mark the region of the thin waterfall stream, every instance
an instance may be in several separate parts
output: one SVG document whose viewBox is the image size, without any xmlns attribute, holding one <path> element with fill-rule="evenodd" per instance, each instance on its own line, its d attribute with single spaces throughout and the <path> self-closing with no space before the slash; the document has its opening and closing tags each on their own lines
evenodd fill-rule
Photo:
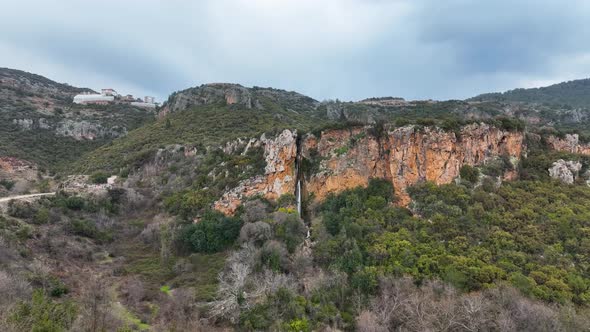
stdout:
<svg viewBox="0 0 590 332">
<path fill-rule="evenodd" d="M 301 170 L 301 161 L 302 157 L 301 152 L 301 141 L 300 137 L 297 137 L 296 144 L 297 151 L 296 152 L 295 167 L 296 189 L 296 194 L 295 192 L 296 199 L 297 211 L 300 217 L 305 221 L 303 214 L 302 203 L 302 184 L 303 174 Z M 306 237 L 310 239 L 310 227 L 305 223 L 307 229 L 307 233 Z"/>
</svg>

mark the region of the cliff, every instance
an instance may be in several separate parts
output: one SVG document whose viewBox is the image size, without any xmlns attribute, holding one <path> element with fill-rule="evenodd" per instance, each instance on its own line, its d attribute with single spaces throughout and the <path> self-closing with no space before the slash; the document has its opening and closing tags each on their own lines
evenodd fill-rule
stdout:
<svg viewBox="0 0 590 332">
<path fill-rule="evenodd" d="M 547 143 L 550 148 L 554 150 L 559 151 L 582 154 L 586 155 L 590 155 L 590 144 L 586 143 L 582 143 L 579 139 L 579 134 L 567 134 L 562 138 L 554 136 L 549 136 L 547 139 Z"/>
<path fill-rule="evenodd" d="M 262 146 L 264 149 L 264 156 L 266 165 L 264 174 L 241 182 L 237 187 L 225 193 L 219 200 L 214 203 L 214 208 L 226 214 L 233 214 L 245 198 L 260 195 L 268 199 L 275 200 L 285 194 L 294 193 L 296 185 L 295 175 L 295 167 L 297 155 L 297 145 L 296 143 L 297 135 L 296 131 L 285 130 L 275 138 L 266 138 L 265 133 L 258 139 L 250 139 L 241 154 L 245 154 L 250 147 L 255 147 Z M 227 144 L 224 148 L 225 153 L 231 153 L 235 151 L 235 144 Z"/>
<path fill-rule="evenodd" d="M 284 194 L 294 194 L 298 179 L 302 180 L 305 195 L 312 195 L 320 202 L 328 195 L 359 186 L 367 186 L 371 177 L 391 180 L 400 205 L 407 205 L 410 201 L 406 188 L 420 181 L 431 181 L 438 184 L 449 183 L 459 176 L 462 165 L 480 166 L 500 157 L 508 157 L 513 163 L 517 162 L 525 150 L 524 136 L 522 132 L 507 131 L 481 123 L 466 126 L 457 132 L 448 132 L 437 128 L 409 126 L 394 128 L 379 128 L 370 126 L 322 131 L 320 138 L 310 134 L 303 136 L 299 145 L 296 132 L 286 130 L 275 139 L 267 139 L 263 136 L 258 140 L 251 140 L 250 144 L 262 144 L 265 150 L 266 174 L 241 182 L 239 186 L 227 192 L 215 204 L 215 208 L 225 213 L 232 214 L 245 198 L 260 195 L 268 199 L 275 199 Z M 504 173 L 504 179 L 513 179 L 516 175 L 515 171 Z M 299 159 L 301 166 L 296 165 Z"/>
<path fill-rule="evenodd" d="M 306 138 L 303 147 L 303 154 L 309 158 L 314 154 L 316 160 L 311 162 L 319 162 L 318 172 L 311 174 L 306 179 L 305 186 L 308 193 L 313 193 L 317 199 L 322 200 L 329 194 L 358 186 L 366 186 L 370 178 L 384 178 L 392 181 L 400 205 L 407 205 L 410 200 L 406 188 L 420 181 L 431 181 L 437 184 L 449 183 L 459 176 L 460 168 L 464 165 L 479 166 L 498 157 L 507 156 L 513 161 L 517 161 L 524 150 L 524 135 L 519 132 L 509 132 L 484 124 L 474 124 L 463 127 L 459 133 L 443 131 L 437 128 L 424 127 L 420 129 L 414 126 L 386 129 L 383 134 L 375 135 L 370 127 L 323 132 L 320 139 L 311 136 Z M 507 173 L 504 178 L 510 179 L 515 177 L 515 173 Z"/>
</svg>

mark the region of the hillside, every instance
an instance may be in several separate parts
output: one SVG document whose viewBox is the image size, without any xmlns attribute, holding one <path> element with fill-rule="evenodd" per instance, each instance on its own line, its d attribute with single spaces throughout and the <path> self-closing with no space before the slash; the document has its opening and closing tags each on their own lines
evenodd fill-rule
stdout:
<svg viewBox="0 0 590 332">
<path fill-rule="evenodd" d="M 177 144 L 201 148 L 216 147 L 236 139 L 258 137 L 264 133 L 272 135 L 278 133 L 287 128 L 310 131 L 314 128 L 326 125 L 331 121 L 317 109 L 319 103 L 312 99 L 293 92 L 275 89 L 247 88 L 232 84 L 211 84 L 189 89 L 172 94 L 168 101 L 163 105 L 159 120 L 130 132 L 126 137 L 114 141 L 110 144 L 100 148 L 81 159 L 77 164 L 77 170 L 84 172 L 101 169 L 116 172 L 121 168 L 137 166 L 154 156 L 157 149 L 170 145 Z"/>
<path fill-rule="evenodd" d="M 0 327 L 27 331 L 49 326 L 56 330 L 90 330 L 261 331 L 437 331 L 518 331 L 587 330 L 590 326 L 589 224 L 590 208 L 590 145 L 576 135 L 565 132 L 582 128 L 588 119 L 574 116 L 569 109 L 536 104 L 499 101 L 407 101 L 393 97 L 365 99 L 359 102 L 317 101 L 292 91 L 217 83 L 204 85 L 173 93 L 154 119 L 84 154 L 57 177 L 57 195 L 30 202 L 16 201 L 0 206 L 0 244 L 6 244 L 0 256 L 0 291 L 9 295 L 0 304 Z M 14 173 L 36 178 L 34 167 L 6 157 L 0 165 Z M 71 105 L 61 116 L 67 117 L 76 106 Z M 104 114 L 81 108 L 80 113 Z M 4 181 L 0 187 L 19 185 Z"/>
<path fill-rule="evenodd" d="M 545 87 L 525 89 L 521 88 L 499 93 L 487 93 L 468 99 L 472 101 L 490 101 L 517 102 L 541 104 L 545 104 L 553 106 L 562 107 L 567 106 L 577 108 L 590 108 L 590 79 L 579 79 L 560 83 Z"/>
<path fill-rule="evenodd" d="M 126 105 L 79 105 L 71 103 L 73 96 L 90 90 L 56 82 L 41 76 L 13 69 L 0 68 L 0 156 L 17 158 L 34 162 L 45 168 L 55 169 L 60 168 L 76 159 L 82 154 L 98 147 L 153 119 L 153 114 L 144 110 Z"/>
</svg>

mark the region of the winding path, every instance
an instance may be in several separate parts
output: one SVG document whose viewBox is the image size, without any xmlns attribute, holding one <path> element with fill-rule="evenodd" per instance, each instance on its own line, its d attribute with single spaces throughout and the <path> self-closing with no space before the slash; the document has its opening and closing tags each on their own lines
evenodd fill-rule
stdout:
<svg viewBox="0 0 590 332">
<path fill-rule="evenodd" d="M 12 200 L 26 200 L 30 198 L 35 198 L 45 196 L 52 196 L 56 194 L 55 192 L 51 192 L 47 193 L 42 193 L 34 194 L 22 195 L 12 196 L 0 198 L 0 204 L 8 202 Z"/>
</svg>

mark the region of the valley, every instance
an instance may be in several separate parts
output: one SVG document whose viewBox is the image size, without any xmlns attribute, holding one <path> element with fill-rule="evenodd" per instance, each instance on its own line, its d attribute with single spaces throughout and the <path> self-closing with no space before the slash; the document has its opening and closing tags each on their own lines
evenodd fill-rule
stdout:
<svg viewBox="0 0 590 332">
<path fill-rule="evenodd" d="M 391 331 L 501 331 L 582 330 L 590 328 L 590 146 L 587 140 L 590 106 L 585 99 L 586 80 L 555 89 L 486 94 L 463 101 L 406 101 L 400 98 L 370 98 L 356 102 L 318 101 L 297 92 L 224 83 L 205 84 L 172 93 L 167 101 L 153 111 L 126 105 L 77 105 L 71 101 L 74 95 L 91 90 L 71 87 L 40 76 L 11 69 L 0 69 L 0 244 L 0 324 L 1 330 L 88 331 Z"/>
</svg>

